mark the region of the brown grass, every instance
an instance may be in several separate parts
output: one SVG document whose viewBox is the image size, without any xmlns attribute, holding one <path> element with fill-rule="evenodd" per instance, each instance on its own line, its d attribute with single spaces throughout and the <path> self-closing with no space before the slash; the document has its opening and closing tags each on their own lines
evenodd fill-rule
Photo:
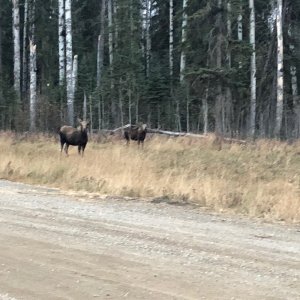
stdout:
<svg viewBox="0 0 300 300">
<path fill-rule="evenodd" d="M 206 139 L 154 137 L 146 140 L 144 149 L 139 149 L 135 143 L 126 148 L 124 141 L 112 140 L 100 143 L 92 142 L 88 144 L 84 158 L 79 158 L 76 147 L 70 147 L 70 157 L 60 156 L 58 138 L 41 136 L 27 137 L 19 137 L 9 133 L 0 133 L 0 174 L 1 178 L 12 180 L 58 187 L 64 189 L 136 197 L 159 197 L 190 202 L 217 210 L 228 210 L 249 215 L 293 222 L 300 222 L 300 143 L 289 144 L 276 141 L 262 140 L 252 144 L 243 145 L 231 144 L 223 144 L 222 149 L 215 145 L 213 136 Z"/>
</svg>

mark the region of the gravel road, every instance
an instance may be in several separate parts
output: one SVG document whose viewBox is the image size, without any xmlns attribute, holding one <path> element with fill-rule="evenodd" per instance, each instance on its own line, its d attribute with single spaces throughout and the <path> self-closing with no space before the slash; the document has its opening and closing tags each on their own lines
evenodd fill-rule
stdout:
<svg viewBox="0 0 300 300">
<path fill-rule="evenodd" d="M 289 226 L 277 224 L 267 224 L 262 221 L 224 215 L 213 214 L 199 208 L 147 201 L 112 198 L 92 199 L 85 197 L 76 198 L 64 195 L 58 190 L 38 187 L 4 181 L 0 181 L 0 299 L 156 299 L 300 299 L 300 226 Z"/>
</svg>

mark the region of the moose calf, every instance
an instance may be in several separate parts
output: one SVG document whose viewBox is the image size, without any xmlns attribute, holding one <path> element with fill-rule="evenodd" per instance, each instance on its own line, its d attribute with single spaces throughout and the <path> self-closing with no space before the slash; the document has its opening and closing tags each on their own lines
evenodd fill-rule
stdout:
<svg viewBox="0 0 300 300">
<path fill-rule="evenodd" d="M 124 130 L 124 136 L 127 142 L 127 146 L 130 142 L 130 139 L 138 142 L 138 145 L 142 144 L 143 147 L 145 136 L 146 138 L 147 126 L 146 124 L 140 124 L 142 123 L 136 125 L 132 125 Z"/>
<path fill-rule="evenodd" d="M 61 154 L 64 146 L 65 144 L 65 152 L 68 157 L 68 151 L 69 145 L 76 146 L 78 146 L 78 154 L 83 156 L 86 145 L 88 141 L 87 129 L 89 124 L 89 121 L 84 121 L 79 118 L 78 119 L 79 126 L 76 128 L 74 128 L 70 126 L 62 126 L 59 131 L 60 140 L 61 146 Z"/>
</svg>

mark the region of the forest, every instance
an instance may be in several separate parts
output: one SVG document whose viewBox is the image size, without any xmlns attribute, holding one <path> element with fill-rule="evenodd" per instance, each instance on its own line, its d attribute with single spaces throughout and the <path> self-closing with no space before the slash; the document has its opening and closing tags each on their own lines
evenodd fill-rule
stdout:
<svg viewBox="0 0 300 300">
<path fill-rule="evenodd" d="M 76 117 L 90 119 L 92 131 L 114 128 L 143 121 L 151 128 L 206 134 L 212 132 L 225 137 L 294 139 L 300 136 L 300 99 L 299 95 L 300 75 L 300 1 L 286 0 L 112 0 L 0 0 L 0 130 L 40 132 L 54 132 L 63 124 L 76 125 Z"/>
</svg>

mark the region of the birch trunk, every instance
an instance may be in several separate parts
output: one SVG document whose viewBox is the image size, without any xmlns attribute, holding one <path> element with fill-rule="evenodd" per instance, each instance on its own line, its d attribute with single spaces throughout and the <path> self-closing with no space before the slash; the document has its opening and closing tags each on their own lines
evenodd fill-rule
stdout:
<svg viewBox="0 0 300 300">
<path fill-rule="evenodd" d="M 23 46 L 22 65 L 22 92 L 24 98 L 27 90 L 27 73 L 28 69 L 27 64 L 27 36 L 28 16 L 28 0 L 25 0 L 24 3 L 24 15 L 23 34 Z"/>
<path fill-rule="evenodd" d="M 242 7 L 240 7 L 240 11 L 238 15 L 238 21 L 237 19 L 238 25 L 238 41 L 242 41 L 243 39 L 243 25 L 242 21 L 243 23 Z"/>
<path fill-rule="evenodd" d="M 75 55 L 73 60 L 72 71 L 72 103 L 74 103 L 76 88 L 77 88 L 77 84 L 78 68 L 78 55 Z"/>
<path fill-rule="evenodd" d="M 253 138 L 255 134 L 255 130 L 256 108 L 256 53 L 255 32 L 255 13 L 254 0 L 249 0 L 250 18 L 250 44 L 252 49 L 251 60 L 251 86 L 250 113 L 249 135 Z"/>
<path fill-rule="evenodd" d="M 20 100 L 20 86 L 21 66 L 20 45 L 20 25 L 19 4 L 19 0 L 12 0 L 13 6 L 13 12 L 12 10 L 13 18 L 13 31 L 14 51 L 14 89 L 17 95 L 18 99 L 19 102 Z"/>
<path fill-rule="evenodd" d="M 84 91 L 84 95 L 83 108 L 83 120 L 87 120 L 87 99 L 86 94 Z"/>
<path fill-rule="evenodd" d="M 73 91 L 72 76 L 73 58 L 72 52 L 73 54 L 72 47 L 72 23 L 71 4 L 71 0 L 65 0 L 65 15 L 66 37 L 66 75 L 67 97 L 67 107 L 68 121 L 71 126 L 73 126 L 74 122 L 74 108 L 73 97 L 72 93 Z"/>
<path fill-rule="evenodd" d="M 103 63 L 103 39 L 102 35 L 99 35 L 98 38 L 97 56 L 97 85 L 98 91 L 100 88 L 102 75 Z"/>
<path fill-rule="evenodd" d="M 58 40 L 59 68 L 59 86 L 63 86 L 65 82 L 65 24 L 64 17 L 65 15 L 64 0 L 58 0 Z"/>
<path fill-rule="evenodd" d="M 111 76 L 112 76 L 113 68 L 113 30 L 112 32 L 113 28 L 112 13 L 112 0 L 108 0 L 108 16 L 109 34 L 109 60 Z M 113 83 L 112 86 L 111 84 L 112 88 L 113 88 Z M 112 79 L 111 77 L 111 81 L 112 83 Z"/>
<path fill-rule="evenodd" d="M 227 34 L 228 44 L 229 44 L 232 37 L 232 29 L 231 12 L 232 14 L 231 7 L 231 2 L 228 0 L 227 3 Z M 230 69 L 232 64 L 231 61 L 231 50 L 229 46 L 227 48 L 227 60 L 228 66 Z"/>
<path fill-rule="evenodd" d="M 173 95 L 173 66 L 174 62 L 173 51 L 173 41 L 174 43 L 173 34 L 173 0 L 169 0 L 169 56 L 170 80 L 171 91 L 171 95 Z"/>
<path fill-rule="evenodd" d="M 277 0 L 277 14 L 276 18 L 277 38 L 277 94 L 276 117 L 276 121 L 274 134 L 278 138 L 280 137 L 280 133 L 282 124 L 283 106 L 283 51 L 283 45 L 282 22 L 282 0 Z"/>
<path fill-rule="evenodd" d="M 183 0 L 183 8 L 182 25 L 182 29 L 181 44 L 182 50 L 181 48 L 180 66 L 180 82 L 182 83 L 184 79 L 184 74 L 186 66 L 186 55 L 184 47 L 184 45 L 186 41 L 186 35 L 187 17 L 186 9 L 187 7 L 187 1 L 189 0 Z"/>
<path fill-rule="evenodd" d="M 34 45 L 32 40 L 30 40 L 30 131 L 33 132 L 36 130 L 36 100 L 37 96 L 36 89 L 37 82 L 36 81 L 36 45 Z"/>
<path fill-rule="evenodd" d="M 116 113 L 117 115 L 116 108 L 117 104 L 115 102 L 113 94 L 114 90 L 114 86 L 113 69 L 114 56 L 113 49 L 113 30 L 112 5 L 112 0 L 108 0 L 108 16 L 109 36 L 109 63 L 110 75 L 111 97 L 110 102 L 111 100 L 111 112 L 113 123 L 117 122 L 116 121 Z"/>
<path fill-rule="evenodd" d="M 209 84 L 208 82 L 205 92 L 205 98 L 204 96 L 202 104 L 203 112 L 203 120 L 204 124 L 203 133 L 206 135 L 208 132 L 208 102 L 209 88 Z"/>
</svg>

